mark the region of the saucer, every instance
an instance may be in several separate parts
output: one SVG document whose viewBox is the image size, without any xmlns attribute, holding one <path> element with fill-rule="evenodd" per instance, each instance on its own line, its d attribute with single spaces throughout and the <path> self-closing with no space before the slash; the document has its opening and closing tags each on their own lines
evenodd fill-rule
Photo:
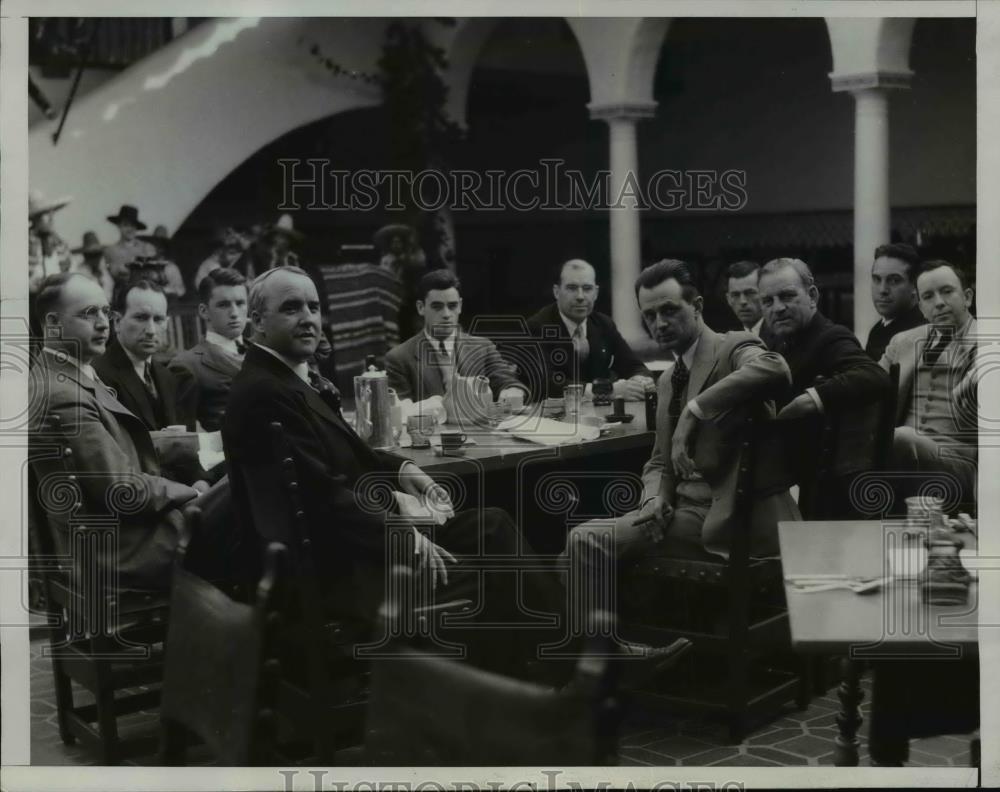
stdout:
<svg viewBox="0 0 1000 792">
<path fill-rule="evenodd" d="M 465 456 L 468 452 L 468 448 L 464 447 L 464 446 L 448 450 L 443 449 L 440 445 L 432 446 L 435 455 L 440 457 L 449 456 Z"/>
<path fill-rule="evenodd" d="M 634 420 L 634 415 L 625 413 L 627 414 L 609 414 L 603 417 L 605 421 L 611 423 L 628 423 Z"/>
</svg>

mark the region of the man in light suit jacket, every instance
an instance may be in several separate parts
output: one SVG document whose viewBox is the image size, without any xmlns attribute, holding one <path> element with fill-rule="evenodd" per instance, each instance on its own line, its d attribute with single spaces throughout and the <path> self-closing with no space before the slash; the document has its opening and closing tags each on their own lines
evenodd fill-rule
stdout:
<svg viewBox="0 0 1000 792">
<path fill-rule="evenodd" d="M 977 416 L 976 321 L 970 312 L 973 295 L 963 271 L 943 260 L 934 260 L 923 263 L 917 278 L 917 287 L 921 310 L 930 323 L 893 336 L 881 360 L 881 365 L 887 370 L 894 362 L 900 365 L 899 393 L 893 449 L 893 469 L 945 471 L 956 477 L 967 499 L 974 497 L 977 465 Z"/>
<path fill-rule="evenodd" d="M 495 400 L 516 393 L 524 395 L 525 389 L 515 375 L 513 367 L 504 361 L 493 342 L 488 339 L 467 334 L 459 326 L 462 305 L 459 280 L 447 269 L 438 269 L 425 274 L 418 283 L 416 307 L 424 322 L 424 329 L 388 352 L 385 360 L 389 383 L 399 398 L 419 401 L 447 394 L 453 375 L 488 377 Z"/>
<path fill-rule="evenodd" d="M 788 368 L 781 356 L 767 350 L 758 338 L 747 332 L 716 333 L 703 323 L 701 298 L 683 261 L 664 260 L 645 269 L 636 282 L 636 292 L 644 322 L 660 345 L 678 358 L 672 371 L 660 377 L 656 440 L 651 458 L 643 470 L 644 491 L 642 507 L 617 519 L 614 525 L 615 549 L 618 557 L 642 554 L 701 559 L 727 557 L 734 523 L 735 489 L 741 451 L 741 430 L 749 414 L 761 418 L 774 414 L 768 401 L 791 382 Z M 770 465 L 758 464 L 750 551 L 755 555 L 777 554 L 776 521 L 797 518 L 799 514 L 787 490 L 787 481 Z M 570 533 L 567 549 L 575 542 L 589 546 L 576 556 L 586 563 L 603 552 L 600 536 L 606 528 L 600 520 L 578 526 Z"/>
<path fill-rule="evenodd" d="M 247 319 L 247 292 L 246 281 L 242 274 L 233 269 L 217 269 L 207 274 L 199 285 L 199 314 L 206 324 L 206 337 L 197 344 L 174 357 L 168 367 L 177 380 L 177 400 L 187 414 L 195 415 L 202 428 L 210 432 L 219 431 L 228 400 L 232 381 L 241 368 L 245 351 L 245 345 L 242 338 Z"/>
<path fill-rule="evenodd" d="M 541 359 L 530 363 L 521 373 L 522 379 L 531 390 L 533 398 L 560 397 L 566 384 L 585 384 L 588 396 L 596 379 L 611 379 L 615 397 L 640 402 L 653 383 L 651 373 L 635 354 L 610 317 L 594 310 L 599 290 L 594 269 L 587 261 L 574 259 L 563 263 L 553 290 L 554 302 L 527 319 L 529 331 L 533 337 L 541 340 Z"/>
<path fill-rule="evenodd" d="M 113 519 L 117 525 L 117 556 L 96 559 L 106 571 L 116 572 L 121 586 L 158 587 L 168 583 L 178 531 L 183 520 L 177 509 L 208 491 L 198 504 L 208 509 L 206 519 L 214 524 L 228 506 L 228 483 L 222 483 L 210 492 L 204 480 L 189 486 L 162 476 L 157 455 L 144 422 L 122 405 L 100 379 L 91 363 L 105 350 L 110 328 L 110 309 L 101 286 L 81 274 L 67 273 L 49 277 L 42 283 L 35 306 L 46 329 L 44 345 L 35 364 L 38 374 L 31 379 L 31 403 L 44 404 L 46 410 L 34 412 L 30 429 L 33 465 L 41 505 L 65 553 L 73 547 L 73 518 L 79 516 L 46 501 L 47 482 L 65 481 L 66 475 L 75 475 L 80 489 L 80 515 Z M 54 415 L 61 422 L 57 438 L 48 435 L 47 420 Z M 229 553 L 236 550 L 230 539 L 217 536 Z M 72 455 L 61 459 L 51 453 L 68 447 Z"/>
</svg>

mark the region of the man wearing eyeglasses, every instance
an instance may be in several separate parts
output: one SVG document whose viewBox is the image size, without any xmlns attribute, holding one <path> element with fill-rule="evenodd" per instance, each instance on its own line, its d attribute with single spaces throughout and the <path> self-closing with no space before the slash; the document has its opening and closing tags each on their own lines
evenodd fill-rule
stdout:
<svg viewBox="0 0 1000 792">
<path fill-rule="evenodd" d="M 620 333 L 611 317 L 594 310 L 599 291 L 594 268 L 585 260 L 575 259 L 563 263 L 553 287 L 554 303 L 543 308 L 527 320 L 531 335 L 546 342 L 542 346 L 545 383 L 527 382 L 535 398 L 560 397 L 565 385 L 575 383 L 586 384 L 588 393 L 595 379 L 612 380 L 614 397 L 640 402 L 653 384 L 651 373 L 635 354 Z M 545 354 L 550 350 L 561 354 Z"/>
<path fill-rule="evenodd" d="M 55 463 L 51 454 L 32 453 L 32 463 L 41 494 L 46 476 L 72 477 L 83 501 L 77 510 L 49 508 L 44 497 L 39 497 L 54 532 L 64 542 L 61 550 L 69 553 L 73 545 L 71 532 L 79 515 L 85 514 L 97 523 L 116 524 L 116 556 L 99 556 L 98 563 L 114 576 L 120 586 L 157 587 L 167 584 L 177 537 L 183 519 L 177 510 L 209 489 L 203 481 L 191 487 L 163 476 L 154 446 L 144 422 L 125 407 L 99 377 L 92 363 L 104 352 L 109 339 L 111 311 L 101 285 L 78 273 L 61 273 L 44 279 L 36 298 L 37 313 L 44 328 L 44 346 L 38 356 L 30 383 L 30 403 L 37 406 L 30 420 L 30 441 L 33 451 L 45 451 L 50 444 L 67 451 Z M 201 503 L 214 510 L 228 494 L 228 484 Z M 54 438 L 48 422 L 57 417 L 59 425 Z"/>
</svg>

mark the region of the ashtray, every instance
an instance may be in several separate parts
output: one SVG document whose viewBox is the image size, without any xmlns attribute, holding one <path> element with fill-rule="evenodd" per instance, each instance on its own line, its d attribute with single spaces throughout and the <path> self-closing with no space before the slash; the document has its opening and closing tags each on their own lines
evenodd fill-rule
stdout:
<svg viewBox="0 0 1000 792">
<path fill-rule="evenodd" d="M 605 421 L 611 423 L 629 423 L 634 419 L 635 415 L 624 413 L 626 414 L 609 414 L 603 417 Z"/>
</svg>

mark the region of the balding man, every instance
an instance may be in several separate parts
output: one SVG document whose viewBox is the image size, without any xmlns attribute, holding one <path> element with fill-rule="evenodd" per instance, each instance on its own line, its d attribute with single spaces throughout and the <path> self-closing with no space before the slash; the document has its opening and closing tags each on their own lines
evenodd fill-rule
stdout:
<svg viewBox="0 0 1000 792">
<path fill-rule="evenodd" d="M 77 514 L 109 518 L 117 525 L 116 557 L 101 555 L 96 561 L 123 585 L 146 588 L 167 585 L 182 516 L 177 510 L 208 489 L 203 482 L 192 487 L 164 477 L 149 433 L 142 419 L 130 412 L 98 377 L 92 361 L 104 352 L 110 332 L 110 307 L 101 285 L 81 274 L 65 273 L 47 277 L 41 284 L 35 303 L 39 318 L 46 328 L 43 347 L 30 382 L 32 404 L 45 404 L 45 411 L 33 411 L 30 435 L 33 452 L 41 452 L 49 441 L 45 422 L 54 416 L 60 420 L 60 439 L 53 441 L 71 450 L 69 470 L 55 469 L 44 453 L 32 453 L 33 465 L 40 487 L 47 476 L 77 474 L 83 506 L 76 513 L 56 508 L 47 516 L 66 553 L 72 552 Z M 223 482 L 198 504 L 223 507 L 228 490 Z M 227 553 L 235 553 L 237 547 L 228 539 L 218 536 Z M 129 489 L 135 493 L 135 503 L 130 502 Z M 113 504 L 122 503 L 120 512 Z"/>
<path fill-rule="evenodd" d="M 268 533 L 273 526 L 265 519 L 254 520 L 254 498 L 273 487 L 274 456 L 266 426 L 279 421 L 294 458 L 307 529 L 320 579 L 341 617 L 370 623 L 384 598 L 389 516 L 410 527 L 416 563 L 444 597 L 480 600 L 482 619 L 497 624 L 510 624 L 510 630 L 482 630 L 470 649 L 470 657 L 489 667 L 511 673 L 534 654 L 524 642 L 534 640 L 516 627 L 521 618 L 517 603 L 524 601 L 551 612 L 563 609 L 563 594 L 555 576 L 541 569 L 523 569 L 518 577 L 504 572 L 482 573 L 462 566 L 452 554 L 515 556 L 532 553 L 504 511 L 487 507 L 453 513 L 447 493 L 414 463 L 399 455 L 369 447 L 344 420 L 336 388 L 308 368 L 321 333 L 320 301 L 314 284 L 302 268 L 284 267 L 265 272 L 252 282 L 248 312 L 254 333 L 241 370 L 234 380 L 222 430 L 237 512 L 244 526 L 255 529 L 262 541 L 290 539 Z M 430 532 L 417 531 L 413 499 L 451 517 Z M 391 510 L 363 493 L 374 477 L 398 490 Z M 675 651 L 649 654 L 654 666 L 674 656 Z M 624 647 L 647 655 L 649 647 Z"/>
<path fill-rule="evenodd" d="M 522 377 L 531 388 L 535 398 L 560 397 L 565 384 L 577 383 L 586 384 L 588 392 L 595 379 L 611 379 L 616 397 L 639 401 L 653 385 L 651 373 L 630 348 L 610 317 L 594 310 L 599 291 L 594 268 L 585 260 L 573 259 L 563 264 L 553 287 L 554 303 L 545 307 L 528 319 L 528 325 L 533 337 L 544 340 L 542 347 L 544 382 L 530 382 L 530 376 L 522 370 Z M 563 353 L 553 355 L 553 350 Z"/>
</svg>

